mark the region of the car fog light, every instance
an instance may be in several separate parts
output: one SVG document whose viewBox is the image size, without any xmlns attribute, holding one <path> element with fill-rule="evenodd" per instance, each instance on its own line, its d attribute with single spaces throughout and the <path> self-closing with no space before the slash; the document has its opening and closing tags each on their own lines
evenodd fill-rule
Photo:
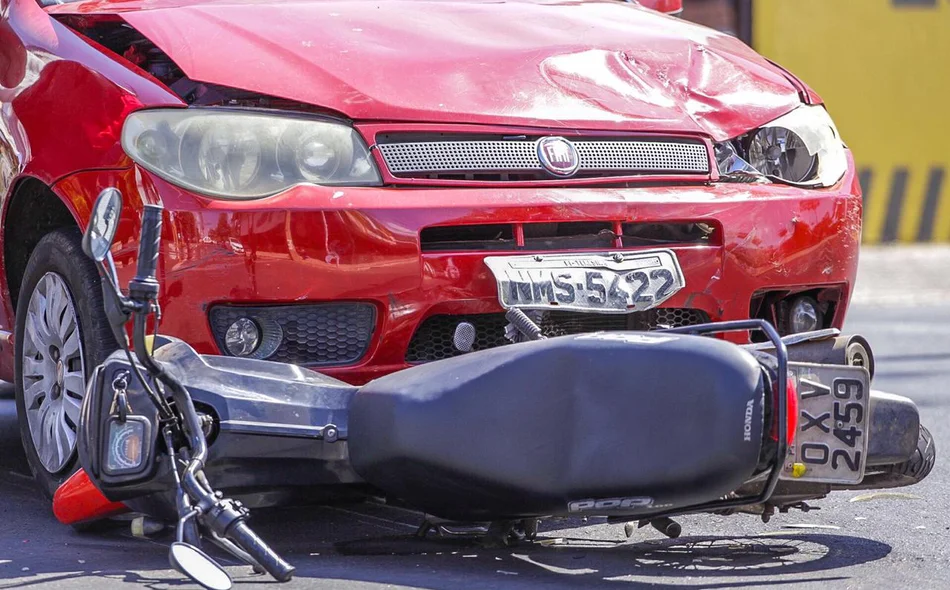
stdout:
<svg viewBox="0 0 950 590">
<path fill-rule="evenodd" d="M 456 327 L 453 337 L 453 343 L 456 349 L 460 352 L 466 353 L 472 351 L 476 338 L 476 330 L 473 324 L 466 322 L 460 322 Z"/>
<path fill-rule="evenodd" d="M 823 324 L 822 314 L 816 301 L 810 297 L 801 297 L 793 301 L 789 309 L 789 326 L 791 333 L 799 333 L 813 331 L 819 329 Z"/>
<path fill-rule="evenodd" d="M 244 357 L 251 355 L 258 347 L 261 341 L 261 331 L 259 326 L 252 320 L 246 317 L 242 317 L 233 322 L 229 327 L 225 335 L 225 344 L 229 353 L 235 356 Z"/>
</svg>

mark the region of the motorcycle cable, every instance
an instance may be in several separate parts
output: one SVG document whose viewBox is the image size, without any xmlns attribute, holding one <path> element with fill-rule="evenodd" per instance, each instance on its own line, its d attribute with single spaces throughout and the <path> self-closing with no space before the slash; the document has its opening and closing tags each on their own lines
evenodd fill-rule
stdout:
<svg viewBox="0 0 950 590">
<path fill-rule="evenodd" d="M 101 261 L 97 262 L 102 280 L 111 285 L 111 289 L 104 288 L 127 319 L 130 314 L 134 317 L 140 314 L 148 315 L 150 309 L 159 304 L 147 299 L 137 298 L 133 292 L 130 297 L 123 296 L 115 281 L 115 271 L 114 264 L 110 256 L 108 266 Z M 123 351 L 135 375 L 149 399 L 158 410 L 160 423 L 165 424 L 174 423 L 175 415 L 166 398 L 158 393 L 152 388 L 134 359 L 130 347 L 128 338 L 123 329 L 114 334 L 120 347 Z M 160 307 L 158 307 L 155 325 L 156 335 L 161 315 Z"/>
<path fill-rule="evenodd" d="M 149 384 L 134 358 L 131 352 L 128 348 L 124 348 L 125 355 L 136 377 L 141 384 L 149 398 L 156 407 L 159 413 L 159 422 L 163 425 L 171 424 L 176 422 L 176 416 L 164 396 L 156 392 Z"/>
<path fill-rule="evenodd" d="M 207 481 L 201 470 L 207 458 L 207 444 L 190 395 L 182 383 L 151 357 L 145 345 L 146 324 L 147 316 L 138 312 L 134 317 L 133 338 L 137 357 L 149 373 L 169 387 L 183 420 L 182 426 L 185 433 L 188 446 L 192 452 L 179 483 L 186 493 L 198 502 L 184 516 L 181 511 L 189 506 L 185 497 L 179 505 L 180 518 L 184 519 L 195 510 L 196 516 L 214 535 L 227 539 L 250 558 L 249 564 L 259 567 L 281 582 L 290 580 L 296 569 L 284 560 L 250 529 L 246 522 L 248 511 L 240 504 L 232 500 L 220 497 L 202 483 Z M 169 434 L 166 438 L 166 445 L 172 442 Z"/>
</svg>

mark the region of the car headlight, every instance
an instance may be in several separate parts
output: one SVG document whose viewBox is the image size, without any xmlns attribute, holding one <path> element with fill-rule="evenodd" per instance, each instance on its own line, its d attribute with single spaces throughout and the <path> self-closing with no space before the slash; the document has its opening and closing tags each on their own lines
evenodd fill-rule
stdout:
<svg viewBox="0 0 950 590">
<path fill-rule="evenodd" d="M 301 183 L 324 185 L 379 185 L 382 180 L 365 143 L 354 129 L 341 122 L 317 118 L 231 109 L 191 108 L 144 110 L 132 114 L 126 119 L 122 132 L 122 147 L 135 162 L 173 184 L 211 196 L 230 199 L 249 199 L 269 196 Z"/>
<path fill-rule="evenodd" d="M 838 182 L 846 172 L 847 162 L 844 145 L 833 122 L 824 107 L 803 105 L 783 116 L 751 132 L 727 142 L 718 143 L 715 148 L 720 174 L 726 180 L 750 180 L 757 176 L 793 185 L 807 187 L 829 187 Z"/>
</svg>

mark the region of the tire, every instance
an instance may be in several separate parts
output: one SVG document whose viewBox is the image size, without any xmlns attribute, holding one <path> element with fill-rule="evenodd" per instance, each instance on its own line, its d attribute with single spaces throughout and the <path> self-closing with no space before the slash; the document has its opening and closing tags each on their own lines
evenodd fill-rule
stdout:
<svg viewBox="0 0 950 590">
<path fill-rule="evenodd" d="M 933 437 L 927 428 L 921 424 L 917 450 L 908 460 L 901 463 L 883 466 L 877 471 L 867 474 L 860 484 L 839 489 L 863 490 L 868 489 L 883 489 L 901 487 L 918 483 L 928 476 L 935 464 L 935 446 Z"/>
<path fill-rule="evenodd" d="M 95 265 L 81 250 L 81 233 L 76 227 L 54 230 L 42 238 L 30 256 L 20 287 L 16 313 L 15 358 L 15 396 L 21 439 L 29 466 L 42 493 L 51 499 L 60 484 L 78 469 L 75 432 L 78 421 L 78 409 L 85 394 L 85 384 L 93 369 L 118 347 L 104 313 L 100 278 Z"/>
<path fill-rule="evenodd" d="M 889 466 L 884 473 L 895 479 L 899 478 L 908 482 L 900 485 L 908 485 L 920 482 L 932 472 L 935 462 L 935 445 L 932 434 L 921 424 L 917 451 L 905 462 Z"/>
</svg>

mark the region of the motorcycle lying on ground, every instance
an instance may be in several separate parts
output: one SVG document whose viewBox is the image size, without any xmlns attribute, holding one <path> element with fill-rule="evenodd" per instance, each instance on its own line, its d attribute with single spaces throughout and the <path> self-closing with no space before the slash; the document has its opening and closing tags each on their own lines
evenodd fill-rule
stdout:
<svg viewBox="0 0 950 590">
<path fill-rule="evenodd" d="M 419 511 L 421 537 L 449 524 L 479 525 L 486 543 L 532 542 L 541 518 L 606 516 L 608 522 L 653 527 L 674 538 L 681 530 L 671 517 L 692 513 L 754 514 L 766 521 L 776 512 L 802 509 L 833 491 L 896 487 L 921 481 L 934 464 L 934 445 L 911 399 L 870 389 L 874 358 L 865 339 L 828 330 L 782 337 L 763 320 L 730 321 L 648 332 L 600 332 L 546 339 L 527 312 L 508 309 L 512 344 L 413 367 L 358 387 L 291 365 L 235 357 L 200 355 L 184 342 L 159 335 L 157 261 L 160 245 L 162 207 L 145 205 L 136 274 L 123 295 L 110 251 L 123 204 L 119 191 L 107 188 L 96 201 L 82 246 L 102 275 L 106 314 L 121 348 L 92 372 L 77 428 L 81 469 L 63 484 L 54 497 L 54 512 L 63 523 L 76 525 L 130 510 L 176 526 L 169 559 L 177 570 L 207 588 L 230 588 L 230 575 L 200 548 L 207 541 L 279 581 L 289 581 L 295 570 L 248 527 L 249 508 L 342 499 L 382 499 Z M 761 331 L 767 342 L 742 346 L 711 336 L 731 331 Z"/>
</svg>

